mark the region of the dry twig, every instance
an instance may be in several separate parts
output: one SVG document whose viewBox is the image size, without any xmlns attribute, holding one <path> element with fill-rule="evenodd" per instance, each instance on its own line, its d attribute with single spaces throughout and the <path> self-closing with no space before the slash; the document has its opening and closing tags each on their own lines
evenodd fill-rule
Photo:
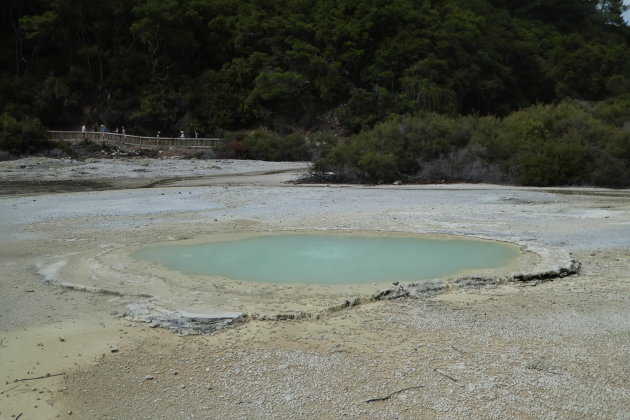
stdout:
<svg viewBox="0 0 630 420">
<path fill-rule="evenodd" d="M 42 376 L 30 378 L 27 378 L 15 379 L 14 382 L 18 382 L 25 381 L 41 379 L 53 377 L 63 375 L 66 373 L 61 373 L 53 374 L 47 373 L 47 374 Z"/>
<path fill-rule="evenodd" d="M 20 384 L 17 385 L 11 388 L 0 392 L 0 396 L 1 395 L 5 393 L 9 392 L 19 387 L 20 386 L 22 385 Z"/>
<path fill-rule="evenodd" d="M 392 397 L 392 396 L 397 394 L 408 390 L 415 389 L 423 388 L 425 386 L 423 385 L 417 385 L 419 386 L 414 386 L 398 390 L 391 393 L 384 397 L 369 399 L 364 402 L 369 403 L 379 401 L 384 401 Z"/>
<path fill-rule="evenodd" d="M 527 365 L 526 368 L 537 370 L 544 372 L 545 372 L 556 375 L 562 375 L 562 372 L 555 371 L 547 368 L 535 363 L 534 363 Z"/>
<path fill-rule="evenodd" d="M 436 369 L 433 370 L 440 374 L 452 380 L 452 381 L 457 382 L 458 380 L 458 379 L 441 370 L 436 368 Z"/>
</svg>

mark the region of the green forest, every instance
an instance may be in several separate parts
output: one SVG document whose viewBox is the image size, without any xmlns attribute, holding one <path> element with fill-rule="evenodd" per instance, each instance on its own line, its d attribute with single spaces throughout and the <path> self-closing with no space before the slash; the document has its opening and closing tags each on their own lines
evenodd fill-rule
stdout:
<svg viewBox="0 0 630 420">
<path fill-rule="evenodd" d="M 14 155 L 39 152 L 47 147 L 46 136 L 49 129 L 77 130 L 83 125 L 125 126 L 131 134 L 173 136 L 181 130 L 230 139 L 220 157 L 278 160 L 313 160 L 312 179 L 329 182 L 492 182 L 527 185 L 596 185 L 618 187 L 630 186 L 630 27 L 621 19 L 625 8 L 621 0 L 76 0 L 3 0 L 0 12 L 0 148 Z"/>
</svg>

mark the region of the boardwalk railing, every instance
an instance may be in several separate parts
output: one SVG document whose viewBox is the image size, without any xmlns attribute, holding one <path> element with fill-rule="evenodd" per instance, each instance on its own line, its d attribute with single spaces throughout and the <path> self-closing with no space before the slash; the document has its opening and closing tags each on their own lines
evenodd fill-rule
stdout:
<svg viewBox="0 0 630 420">
<path fill-rule="evenodd" d="M 54 141 L 58 141 L 79 142 L 85 140 L 96 142 L 106 142 L 125 145 L 143 146 L 152 147 L 174 147 L 189 148 L 210 149 L 217 150 L 224 144 L 225 140 L 218 138 L 184 138 L 148 137 L 136 136 L 124 134 L 108 132 L 88 132 L 66 131 L 50 131 L 50 139 Z"/>
</svg>

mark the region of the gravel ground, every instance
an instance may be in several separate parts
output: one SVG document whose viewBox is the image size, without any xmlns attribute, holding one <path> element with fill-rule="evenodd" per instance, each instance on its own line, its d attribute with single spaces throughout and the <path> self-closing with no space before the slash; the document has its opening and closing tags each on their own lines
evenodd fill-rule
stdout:
<svg viewBox="0 0 630 420">
<path fill-rule="evenodd" d="M 6 187 L 0 200 L 0 280 L 3 290 L 0 300 L 0 418 L 158 418 L 534 418 L 630 418 L 630 283 L 627 273 L 630 251 L 630 190 L 579 189 L 544 190 L 483 185 L 395 186 L 348 186 L 284 184 L 308 165 L 235 161 L 135 160 L 80 162 L 30 159 L 0 163 L 0 185 L 22 182 L 20 191 Z M 149 283 L 122 256 L 142 244 L 239 232 L 290 231 L 372 231 L 468 235 L 514 242 L 539 252 L 543 261 L 558 250 L 571 254 L 583 264 L 580 274 L 542 283 L 511 283 L 471 290 L 453 290 L 431 297 L 373 302 L 319 315 L 318 319 L 250 321 L 206 335 L 184 336 L 121 316 L 137 304 L 149 304 L 177 310 L 238 310 L 244 288 L 229 290 L 212 301 L 213 290 L 203 290 L 180 278 L 162 278 Z M 340 300 L 340 293 L 323 294 L 306 288 L 284 295 L 276 289 L 267 295 L 253 293 L 256 304 L 279 310 L 286 307 L 324 308 Z M 76 170 L 82 171 L 82 180 L 100 182 L 106 178 L 114 190 L 92 191 L 86 186 L 76 186 Z M 107 283 L 108 294 L 61 288 L 59 282 L 94 287 Z M 65 192 L 49 194 L 28 186 L 46 178 Z"/>
</svg>

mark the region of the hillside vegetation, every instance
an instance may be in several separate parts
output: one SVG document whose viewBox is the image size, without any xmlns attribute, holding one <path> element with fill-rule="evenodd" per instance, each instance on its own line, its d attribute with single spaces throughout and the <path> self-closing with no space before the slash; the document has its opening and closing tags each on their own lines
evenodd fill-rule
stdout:
<svg viewBox="0 0 630 420">
<path fill-rule="evenodd" d="M 225 156 L 270 159 L 314 159 L 314 179 L 362 182 L 488 181 L 534 185 L 593 185 L 626 186 L 630 183 L 630 132 L 622 128 L 630 118 L 630 28 L 621 20 L 622 0 L 101 0 L 6 0 L 2 9 L 0 31 L 0 148 L 17 154 L 41 149 L 45 129 L 77 129 L 81 126 L 125 127 L 128 133 L 175 135 L 180 131 L 231 138 Z"/>
</svg>

